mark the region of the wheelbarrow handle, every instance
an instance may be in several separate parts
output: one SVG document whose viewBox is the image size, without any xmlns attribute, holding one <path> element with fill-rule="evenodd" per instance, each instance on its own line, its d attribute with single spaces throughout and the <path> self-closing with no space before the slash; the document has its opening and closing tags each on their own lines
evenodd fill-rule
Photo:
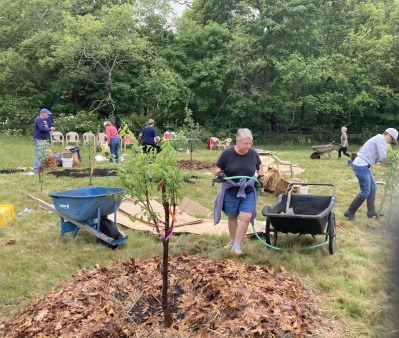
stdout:
<svg viewBox="0 0 399 338">
<path fill-rule="evenodd" d="M 319 186 L 332 187 L 334 197 L 336 193 L 336 188 L 335 184 L 331 184 L 315 183 L 307 183 L 299 182 L 297 183 L 290 183 L 287 188 L 287 191 L 293 189 L 294 186 L 308 186 L 310 185 L 315 186 Z"/>
</svg>

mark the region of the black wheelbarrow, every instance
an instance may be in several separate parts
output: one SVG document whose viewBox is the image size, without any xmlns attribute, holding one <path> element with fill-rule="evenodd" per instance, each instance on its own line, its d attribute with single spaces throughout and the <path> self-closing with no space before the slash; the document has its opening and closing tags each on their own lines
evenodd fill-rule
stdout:
<svg viewBox="0 0 399 338">
<path fill-rule="evenodd" d="M 335 202 L 335 185 L 331 184 L 303 183 L 291 183 L 287 189 L 287 193 L 280 194 L 277 202 L 269 206 L 265 206 L 262 211 L 262 215 L 266 216 L 265 235 L 266 246 L 278 250 L 283 250 L 277 246 L 278 233 L 289 233 L 302 235 L 308 234 L 315 238 L 316 234 L 325 236 L 325 242 L 309 246 L 306 248 L 316 248 L 327 244 L 330 255 L 335 253 L 335 241 L 336 235 L 335 216 L 332 210 Z M 332 195 L 316 194 L 292 194 L 294 186 L 308 186 L 331 187 L 332 191 Z M 255 233 L 258 238 L 263 242 L 259 235 Z"/>
<path fill-rule="evenodd" d="M 54 206 L 49 204 L 44 201 L 30 195 L 28 196 L 33 199 L 40 205 L 46 209 L 59 215 L 61 219 L 61 236 L 69 232 L 73 232 L 73 239 L 77 234 L 78 230 L 82 229 L 90 233 L 96 237 L 97 241 L 114 249 L 120 244 L 127 241 L 128 237 L 120 230 L 116 227 L 116 211 L 119 207 L 122 201 L 124 194 L 123 188 L 101 187 L 86 187 L 51 193 L 48 195 L 52 198 Z M 108 220 L 108 215 L 114 213 L 114 221 Z"/>
</svg>

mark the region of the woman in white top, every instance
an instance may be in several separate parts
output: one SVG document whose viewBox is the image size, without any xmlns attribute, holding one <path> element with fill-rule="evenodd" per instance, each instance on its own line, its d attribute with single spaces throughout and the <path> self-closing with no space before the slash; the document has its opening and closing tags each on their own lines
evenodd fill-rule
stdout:
<svg viewBox="0 0 399 338">
<path fill-rule="evenodd" d="M 347 129 L 344 125 L 341 129 L 341 142 L 340 147 L 338 150 L 338 159 L 342 158 L 341 157 L 341 153 L 342 153 L 346 156 L 349 157 L 351 156 L 347 153 L 348 143 Z"/>
</svg>

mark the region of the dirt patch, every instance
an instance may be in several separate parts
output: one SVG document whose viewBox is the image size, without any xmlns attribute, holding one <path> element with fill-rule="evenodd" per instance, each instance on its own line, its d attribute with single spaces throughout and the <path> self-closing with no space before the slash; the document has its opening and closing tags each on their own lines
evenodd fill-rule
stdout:
<svg viewBox="0 0 399 338">
<path fill-rule="evenodd" d="M 20 169 L 16 168 L 18 169 L 2 169 L 0 170 L 0 174 L 8 174 L 20 172 L 24 172 L 26 170 L 24 169 Z"/>
<path fill-rule="evenodd" d="M 180 160 L 178 163 L 179 168 L 181 169 L 200 170 L 207 169 L 211 169 L 215 167 L 215 163 L 211 162 L 206 162 L 194 160 Z"/>
<path fill-rule="evenodd" d="M 181 256 L 170 259 L 169 303 L 173 317 L 173 326 L 168 330 L 163 330 L 163 315 L 160 302 L 162 289 L 161 266 L 162 259 L 158 257 L 146 260 L 133 260 L 125 263 L 117 262 L 106 268 L 97 267 L 93 269 L 80 271 L 71 280 L 55 288 L 51 292 L 32 301 L 0 325 L 0 335 L 6 338 L 29 337 L 102 337 L 112 338 L 143 337 L 168 337 L 306 337 L 314 336 L 339 337 L 337 321 L 330 318 L 318 309 L 311 290 L 287 272 L 277 273 L 273 269 L 262 266 L 251 266 L 230 260 L 216 261 L 197 256 Z"/>
<path fill-rule="evenodd" d="M 74 177 L 76 178 L 89 177 L 90 173 L 90 168 L 82 169 L 67 169 L 50 171 L 48 174 L 51 174 L 57 177 Z M 179 160 L 178 165 L 179 169 L 198 170 L 211 169 L 216 165 L 211 162 L 205 162 L 193 160 Z M 93 171 L 93 177 L 117 176 L 117 168 L 108 169 L 106 168 L 95 168 Z M 198 177 L 192 176 L 186 179 L 188 183 L 193 183 L 192 179 L 196 179 Z M 10 173 L 12 169 L 8 169 L 6 173 Z"/>
<path fill-rule="evenodd" d="M 51 174 L 57 177 L 73 177 L 77 178 L 88 177 L 90 176 L 90 169 L 86 168 L 88 169 L 65 169 L 58 171 L 52 171 L 47 173 Z M 93 177 L 97 177 L 116 176 L 117 174 L 117 170 L 115 169 L 109 169 L 95 168 L 93 171 Z"/>
</svg>

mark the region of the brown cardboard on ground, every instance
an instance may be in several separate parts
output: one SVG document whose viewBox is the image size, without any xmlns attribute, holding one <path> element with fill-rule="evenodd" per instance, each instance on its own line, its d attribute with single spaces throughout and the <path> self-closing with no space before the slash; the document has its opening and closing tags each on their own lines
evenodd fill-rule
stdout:
<svg viewBox="0 0 399 338">
<path fill-rule="evenodd" d="M 190 215 L 183 211 L 183 212 L 176 214 L 177 221 L 174 226 L 174 232 L 179 233 L 208 234 L 217 234 L 219 235 L 228 234 L 227 220 L 222 220 L 219 224 L 215 225 L 212 219 L 199 219 Z M 135 205 L 132 199 L 127 198 L 122 201 L 121 207 L 117 210 L 116 217 L 117 223 L 132 229 L 153 232 L 154 230 L 154 226 L 146 222 L 141 213 L 141 209 L 139 206 Z M 257 232 L 264 232 L 264 222 L 258 221 L 255 224 L 255 228 Z M 163 207 L 161 204 L 154 201 L 154 209 L 158 209 L 162 206 L 161 215 L 163 215 Z M 250 225 L 248 229 L 247 235 L 253 234 L 252 225 Z M 136 215 L 138 219 L 134 223 L 130 218 L 131 215 Z M 114 220 L 114 215 L 112 214 L 107 217 L 111 220 Z M 201 206 L 201 207 L 206 209 L 205 207 Z"/>
<path fill-rule="evenodd" d="M 198 215 L 210 217 L 213 211 L 192 200 L 187 197 L 185 197 L 180 201 L 177 212 L 179 214 L 185 212 L 190 215 Z"/>
<path fill-rule="evenodd" d="M 144 223 L 148 223 L 146 218 L 142 214 L 141 206 L 137 205 L 133 200 L 129 198 L 125 198 L 122 202 L 118 210 L 118 213 L 123 213 L 127 216 L 136 216 L 138 220 Z M 181 224 L 186 224 L 199 223 L 203 221 L 197 218 L 190 215 L 185 212 L 182 212 L 176 215 L 177 221 L 175 225 L 178 226 Z M 151 200 L 151 204 L 153 208 L 153 210 L 163 216 L 164 212 L 164 208 L 162 204 L 154 200 Z"/>
</svg>

